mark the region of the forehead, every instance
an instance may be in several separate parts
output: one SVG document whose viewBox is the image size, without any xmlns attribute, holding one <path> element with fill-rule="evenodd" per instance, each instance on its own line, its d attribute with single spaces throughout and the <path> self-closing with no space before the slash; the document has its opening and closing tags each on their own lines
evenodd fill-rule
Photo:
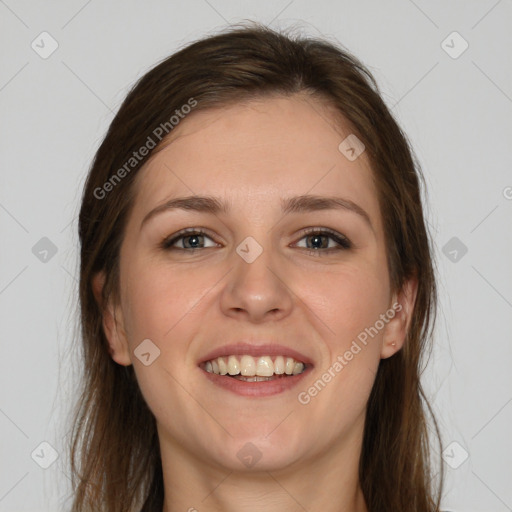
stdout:
<svg viewBox="0 0 512 512">
<path fill-rule="evenodd" d="M 184 195 L 209 195 L 227 199 L 236 208 L 253 208 L 253 217 L 264 208 L 279 207 L 280 198 L 299 194 L 340 195 L 356 202 L 377 220 L 379 215 L 372 169 L 364 152 L 353 162 L 338 147 L 352 132 L 350 127 L 332 107 L 311 97 L 297 96 L 267 98 L 213 109 L 193 112 L 175 127 L 161 149 L 157 151 L 139 172 L 136 181 L 136 200 L 133 215 L 143 216 L 148 210 L 173 196 Z"/>
</svg>

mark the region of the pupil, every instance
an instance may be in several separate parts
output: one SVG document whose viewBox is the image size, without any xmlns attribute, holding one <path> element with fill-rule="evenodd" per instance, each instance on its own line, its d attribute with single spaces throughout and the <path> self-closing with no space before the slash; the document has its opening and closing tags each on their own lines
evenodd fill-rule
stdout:
<svg viewBox="0 0 512 512">
<path fill-rule="evenodd" d="M 192 235 L 188 237 L 189 239 L 189 246 L 190 244 L 193 248 L 197 248 L 197 245 L 194 245 L 199 243 L 199 236 L 197 235 Z M 193 242 L 191 243 L 190 241 L 192 240 Z"/>
<path fill-rule="evenodd" d="M 321 236 L 317 235 L 313 235 L 311 236 L 312 240 L 312 243 L 314 248 L 322 247 L 321 238 Z M 318 243 L 319 243 L 319 245 L 315 245 Z"/>
</svg>

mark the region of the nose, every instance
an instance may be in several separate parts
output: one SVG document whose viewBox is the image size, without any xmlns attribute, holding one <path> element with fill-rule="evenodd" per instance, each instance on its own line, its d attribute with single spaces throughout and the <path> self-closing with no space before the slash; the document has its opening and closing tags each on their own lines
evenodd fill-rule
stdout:
<svg viewBox="0 0 512 512">
<path fill-rule="evenodd" d="M 273 255 L 271 250 L 264 247 L 262 252 L 252 262 L 250 257 L 245 259 L 240 254 L 234 251 L 233 256 L 233 266 L 227 277 L 227 283 L 222 292 L 221 299 L 221 309 L 225 315 L 235 318 L 241 318 L 255 323 L 259 323 L 269 320 L 278 320 L 284 318 L 290 314 L 294 301 L 294 295 L 287 282 L 285 265 L 280 265 L 278 259 Z"/>
</svg>

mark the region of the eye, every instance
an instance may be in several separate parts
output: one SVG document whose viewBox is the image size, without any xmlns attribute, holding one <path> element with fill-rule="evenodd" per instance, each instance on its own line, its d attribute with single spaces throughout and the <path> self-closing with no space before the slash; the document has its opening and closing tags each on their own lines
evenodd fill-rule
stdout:
<svg viewBox="0 0 512 512">
<path fill-rule="evenodd" d="M 191 228 L 189 229 L 183 230 L 174 235 L 166 239 L 162 242 L 161 247 L 168 250 L 176 249 L 181 250 L 193 250 L 195 249 L 208 248 L 203 246 L 205 238 L 212 240 L 212 238 L 207 235 L 206 232 L 200 229 Z M 208 247 L 215 247 L 218 244 L 214 243 Z M 178 242 L 178 246 L 174 245 Z"/>
<path fill-rule="evenodd" d="M 299 240 L 306 240 L 306 248 L 308 253 L 317 256 L 335 251 L 351 249 L 353 244 L 343 235 L 331 230 L 323 228 L 309 228 L 304 233 L 306 234 Z M 188 228 L 177 233 L 163 240 L 160 245 L 163 250 L 176 250 L 192 252 L 197 249 L 202 249 L 210 247 L 218 247 L 218 245 L 204 230 L 195 228 Z M 204 246 L 205 239 L 212 241 L 212 245 Z M 331 241 L 334 241 L 335 245 L 329 246 Z"/>
<path fill-rule="evenodd" d="M 310 254 L 317 256 L 327 253 L 331 253 L 334 251 L 346 250 L 352 248 L 352 244 L 348 238 L 334 231 L 327 229 L 311 228 L 306 231 L 306 235 L 299 240 L 306 240 L 306 248 Z M 332 246 L 329 246 L 330 241 L 334 241 L 336 245 Z"/>
</svg>

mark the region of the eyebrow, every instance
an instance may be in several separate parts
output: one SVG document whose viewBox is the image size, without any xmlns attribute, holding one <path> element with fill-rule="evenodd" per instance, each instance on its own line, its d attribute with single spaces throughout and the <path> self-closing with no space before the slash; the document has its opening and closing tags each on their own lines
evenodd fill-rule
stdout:
<svg viewBox="0 0 512 512">
<path fill-rule="evenodd" d="M 301 213 L 332 209 L 335 210 L 344 210 L 352 212 L 360 216 L 375 233 L 375 230 L 368 214 L 363 208 L 353 201 L 339 197 L 328 197 L 313 195 L 303 195 L 299 196 L 295 196 L 281 200 L 282 214 L 295 213 Z M 212 214 L 228 214 L 230 209 L 229 204 L 211 196 L 189 196 L 183 197 L 173 198 L 158 206 L 149 212 L 144 218 L 141 223 L 141 229 L 152 218 L 161 213 L 171 210 L 180 209 Z"/>
</svg>

